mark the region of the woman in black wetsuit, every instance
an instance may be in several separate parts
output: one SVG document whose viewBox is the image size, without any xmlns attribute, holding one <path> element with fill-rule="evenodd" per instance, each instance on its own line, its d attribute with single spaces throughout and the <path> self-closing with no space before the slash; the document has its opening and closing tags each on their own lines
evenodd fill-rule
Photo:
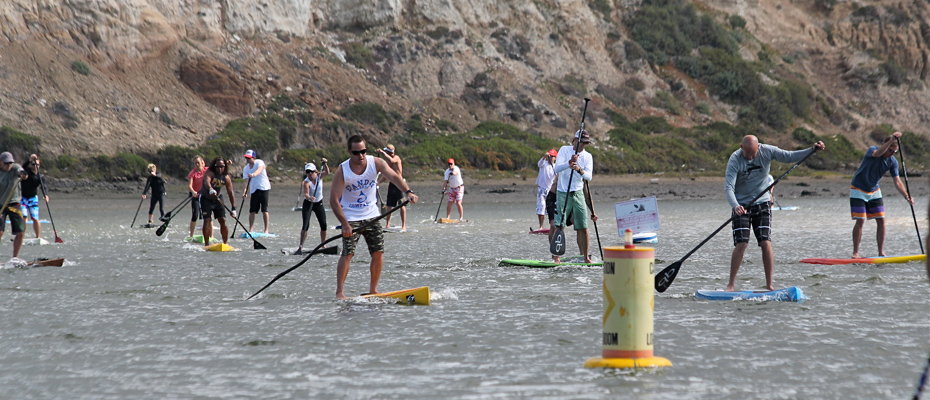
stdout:
<svg viewBox="0 0 930 400">
<path fill-rule="evenodd" d="M 153 164 L 148 164 L 147 168 L 149 175 L 142 196 L 144 200 L 150 187 L 152 188 L 152 196 L 150 200 L 150 206 L 148 214 L 148 223 L 153 224 L 153 213 L 156 203 L 159 205 L 160 217 L 164 217 L 164 200 L 166 195 L 165 182 L 161 174 L 157 172 L 157 167 Z"/>
</svg>

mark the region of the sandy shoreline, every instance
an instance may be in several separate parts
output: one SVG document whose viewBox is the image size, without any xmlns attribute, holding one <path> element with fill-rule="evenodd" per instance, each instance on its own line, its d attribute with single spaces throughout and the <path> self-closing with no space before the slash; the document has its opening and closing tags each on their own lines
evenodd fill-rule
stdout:
<svg viewBox="0 0 930 400">
<path fill-rule="evenodd" d="M 655 196 L 660 200 L 717 199 L 724 200 L 723 177 L 671 177 L 644 175 L 596 175 L 590 186 L 597 201 L 620 201 L 636 198 Z M 469 177 L 465 171 L 466 203 L 532 202 L 536 193 L 535 177 L 479 180 Z M 834 176 L 788 176 L 777 184 L 774 191 L 777 199 L 788 199 L 804 197 L 817 198 L 838 198 L 847 197 L 851 177 L 838 175 Z M 76 184 L 61 185 L 49 184 L 51 197 L 62 194 L 66 197 L 134 197 L 142 192 L 144 182 L 84 182 Z M 295 180 L 272 181 L 271 201 L 275 204 L 296 203 L 300 183 Z M 411 188 L 426 202 L 435 203 L 441 196 L 442 180 L 409 181 Z M 926 178 L 914 177 L 910 179 L 910 188 L 914 196 L 927 196 L 930 192 Z M 168 200 L 182 198 L 186 190 L 185 184 L 176 183 L 168 186 Z M 882 182 L 885 197 L 893 198 L 901 196 L 894 188 L 891 179 L 887 177 Z M 238 196 L 242 192 L 243 182 L 234 182 L 234 189 Z M 382 196 L 386 196 L 387 184 L 382 184 Z M 329 192 L 329 185 L 324 189 Z"/>
</svg>

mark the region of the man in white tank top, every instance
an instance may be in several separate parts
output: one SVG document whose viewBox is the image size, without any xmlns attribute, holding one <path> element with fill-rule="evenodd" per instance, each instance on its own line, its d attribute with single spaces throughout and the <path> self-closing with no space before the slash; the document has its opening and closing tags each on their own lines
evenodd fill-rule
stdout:
<svg viewBox="0 0 930 400">
<path fill-rule="evenodd" d="M 369 293 L 378 293 L 377 286 L 383 264 L 383 236 L 380 224 L 374 223 L 360 231 L 356 230 L 380 216 L 377 201 L 376 187 L 379 173 L 403 191 L 411 203 L 416 203 L 418 198 L 403 179 L 384 160 L 367 155 L 367 144 L 359 134 L 348 138 L 348 148 L 351 157 L 335 169 L 330 196 L 330 203 L 333 213 L 342 225 L 343 249 L 337 268 L 337 280 L 336 299 L 345 299 L 344 285 L 352 258 L 360 235 L 364 236 L 371 257 L 370 270 L 371 277 Z"/>
</svg>

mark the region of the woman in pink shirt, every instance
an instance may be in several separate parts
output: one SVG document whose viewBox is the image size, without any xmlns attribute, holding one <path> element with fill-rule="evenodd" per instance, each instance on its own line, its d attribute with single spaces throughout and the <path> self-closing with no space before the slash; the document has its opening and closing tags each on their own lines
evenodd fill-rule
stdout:
<svg viewBox="0 0 930 400">
<path fill-rule="evenodd" d="M 190 232 L 189 236 L 193 237 L 197 222 L 201 217 L 200 203 L 198 199 L 200 189 L 202 186 L 202 182 L 205 171 L 205 161 L 201 156 L 197 155 L 192 160 L 194 164 L 194 168 L 188 174 L 189 187 L 188 188 L 190 195 L 195 199 L 191 201 L 192 212 L 192 216 L 190 224 Z"/>
</svg>

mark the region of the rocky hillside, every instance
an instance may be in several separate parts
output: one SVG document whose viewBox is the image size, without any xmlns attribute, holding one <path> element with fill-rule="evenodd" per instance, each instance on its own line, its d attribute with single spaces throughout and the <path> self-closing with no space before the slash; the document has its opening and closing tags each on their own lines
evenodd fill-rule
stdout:
<svg viewBox="0 0 930 400">
<path fill-rule="evenodd" d="M 681 60 L 710 59 L 704 48 L 676 55 L 647 40 L 636 28 L 647 24 L 642 9 L 675 7 L 675 1 L 600 0 L 476 1 L 323 0 L 225 1 L 170 0 L 6 0 L 0 3 L 0 123 L 41 138 L 40 151 L 48 157 L 64 154 L 81 157 L 122 152 L 150 156 L 167 145 L 198 147 L 232 120 L 279 106 L 281 98 L 295 101 L 308 113 L 290 147 L 340 146 L 348 132 L 360 130 L 381 145 L 403 130 L 403 125 L 361 124 L 361 128 L 346 129 L 344 109 L 354 104 L 378 104 L 401 119 L 420 114 L 427 132 L 468 130 L 486 120 L 504 121 L 536 136 L 563 140 L 579 124 L 583 96 L 593 97 L 586 125 L 598 141 L 611 148 L 612 111 L 632 120 L 645 116 L 662 116 L 675 126 L 699 126 L 713 122 L 746 123 L 769 143 L 798 145 L 792 130 L 803 126 L 819 135 L 844 134 L 856 147 L 870 143 L 869 132 L 882 123 L 923 136 L 930 114 L 927 80 L 930 69 L 930 9 L 924 0 L 891 1 L 797 0 L 790 1 L 714 0 L 690 2 L 702 17 L 697 33 L 720 30 L 736 40 L 735 54 L 754 66 L 755 79 L 773 88 L 788 80 L 801 82 L 804 108 L 784 123 L 746 118 L 763 103 L 741 104 L 737 92 L 719 92 L 718 83 L 740 85 L 746 80 L 721 70 L 713 77 L 702 77 Z"/>
</svg>

